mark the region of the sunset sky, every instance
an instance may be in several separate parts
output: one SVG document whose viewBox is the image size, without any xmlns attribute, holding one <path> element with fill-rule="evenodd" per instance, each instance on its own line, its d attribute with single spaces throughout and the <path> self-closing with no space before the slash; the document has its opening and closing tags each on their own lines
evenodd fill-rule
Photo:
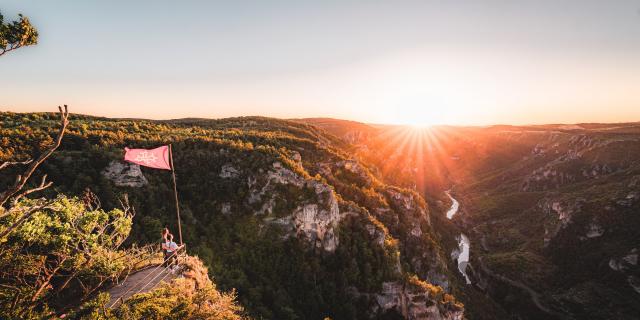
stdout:
<svg viewBox="0 0 640 320">
<path fill-rule="evenodd" d="M 0 111 L 53 111 L 58 104 L 69 104 L 73 112 L 113 117 L 135 117 L 159 119 L 190 117 L 218 118 L 231 116 L 258 115 L 286 118 L 331 117 L 375 123 L 480 125 L 502 123 L 512 124 L 640 121 L 640 1 L 223 1 L 49 1 L 1 0 L 0 9 L 6 20 L 14 20 L 19 12 L 25 14 L 40 31 L 39 44 L 0 56 Z"/>
</svg>

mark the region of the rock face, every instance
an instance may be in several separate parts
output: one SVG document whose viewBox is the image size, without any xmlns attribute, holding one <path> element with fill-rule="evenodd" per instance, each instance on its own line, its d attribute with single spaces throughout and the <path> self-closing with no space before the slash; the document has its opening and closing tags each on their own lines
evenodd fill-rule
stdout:
<svg viewBox="0 0 640 320">
<path fill-rule="evenodd" d="M 385 239 L 385 235 L 384 231 L 381 230 L 373 225 L 366 225 L 365 227 L 368 233 L 374 240 L 376 244 L 382 247 L 384 245 Z"/>
<path fill-rule="evenodd" d="M 338 227 L 341 217 L 337 199 L 333 191 L 328 185 L 313 179 L 307 179 L 285 167 L 280 162 L 273 163 L 273 169 L 267 172 L 266 179 L 255 178 L 254 181 L 260 180 L 265 182 L 259 189 L 257 183 L 252 185 L 251 193 L 247 202 L 254 203 L 265 201 L 260 210 L 255 213 L 260 215 L 267 214 L 265 221 L 276 224 L 302 235 L 312 243 L 326 251 L 331 252 L 335 250 L 339 242 L 335 229 Z M 292 212 L 274 212 L 277 185 L 292 186 L 312 195 L 311 198 L 303 200 Z M 269 215 L 276 215 L 276 218 Z"/>
<path fill-rule="evenodd" d="M 459 320 L 463 319 L 463 315 L 462 311 L 450 310 L 440 310 L 437 305 L 433 303 L 431 298 L 428 293 L 422 290 L 418 290 L 409 285 L 404 285 L 398 282 L 383 282 L 381 293 L 374 295 L 379 308 L 385 311 L 394 309 L 406 319 L 414 320 L 431 319 L 442 319 Z"/>
<path fill-rule="evenodd" d="M 239 176 L 239 171 L 236 169 L 230 164 L 224 164 L 219 175 L 222 178 L 234 178 Z"/>
<path fill-rule="evenodd" d="M 553 188 L 557 188 L 567 183 L 575 181 L 575 177 L 567 173 L 560 171 L 551 164 L 547 164 L 546 166 L 534 170 L 529 176 L 525 178 L 522 184 L 522 191 L 541 190 L 545 190 Z"/>
<path fill-rule="evenodd" d="M 393 188 L 387 188 L 385 191 L 391 200 L 391 202 L 401 209 L 406 215 L 411 224 L 411 232 L 414 236 L 418 236 L 422 234 L 420 227 L 420 222 L 425 220 L 429 226 L 431 223 L 430 218 L 425 208 L 418 203 L 415 195 L 402 193 Z"/>
<path fill-rule="evenodd" d="M 640 294 L 640 278 L 635 276 L 629 276 L 627 279 L 628 282 L 631 287 L 639 294 Z"/>
<path fill-rule="evenodd" d="M 639 264 L 639 258 L 640 252 L 637 248 L 633 248 L 625 255 L 621 257 L 615 257 L 610 259 L 608 264 L 610 268 L 614 271 L 621 273 L 626 276 L 628 285 L 635 291 L 640 295 L 640 279 L 638 276 Z"/>
<path fill-rule="evenodd" d="M 334 231 L 340 219 L 338 205 L 334 197 L 329 209 L 319 209 L 318 204 L 308 204 L 297 208 L 293 215 L 294 217 L 293 222 L 298 233 L 302 233 L 311 241 L 316 243 L 326 251 L 333 252 L 336 248 L 338 243 L 338 239 Z"/>
<path fill-rule="evenodd" d="M 220 209 L 222 214 L 228 215 L 231 214 L 231 204 L 227 202 L 226 202 L 222 204 Z"/>
<path fill-rule="evenodd" d="M 636 191 L 631 191 L 627 196 L 615 202 L 622 207 L 630 207 L 639 200 L 640 200 L 640 192 Z"/>
<path fill-rule="evenodd" d="M 612 270 L 617 271 L 624 271 L 629 270 L 636 269 L 638 265 L 639 253 L 639 249 L 635 248 L 630 250 L 627 254 L 621 257 L 615 258 L 611 258 L 609 261 L 609 266 Z"/>
<path fill-rule="evenodd" d="M 589 226 L 586 235 L 587 238 L 594 238 L 599 237 L 603 235 L 605 231 L 603 227 L 599 225 L 594 222 L 592 222 Z"/>
<path fill-rule="evenodd" d="M 578 199 L 570 201 L 568 200 L 563 200 L 543 199 L 538 204 L 539 207 L 547 217 L 545 227 L 544 241 L 545 247 L 555 237 L 562 228 L 564 228 L 570 224 L 575 213 L 580 212 L 582 206 L 584 202 L 584 199 Z M 594 228 L 588 230 L 587 236 L 591 238 L 600 236 L 605 231 L 595 224 Z"/>
<path fill-rule="evenodd" d="M 549 141 L 536 144 L 531 152 L 531 156 L 526 156 L 523 160 L 528 160 L 532 163 L 536 163 L 541 166 L 534 169 L 525 176 L 521 183 L 521 191 L 541 191 L 557 189 L 569 184 L 587 180 L 598 179 L 627 168 L 631 162 L 610 155 L 611 150 L 635 148 L 632 146 L 637 143 L 634 137 L 627 137 L 607 138 L 606 136 L 596 137 L 583 134 L 573 135 L 564 134 L 559 140 L 557 136 Z"/>
<path fill-rule="evenodd" d="M 344 160 L 336 163 L 336 167 L 343 168 L 348 171 L 362 179 L 365 186 L 370 186 L 372 183 L 372 179 L 363 166 L 358 162 L 354 160 Z"/>
<path fill-rule="evenodd" d="M 396 225 L 397 229 L 391 228 L 392 234 L 407 245 L 412 247 L 413 255 L 405 257 L 406 261 L 411 265 L 411 272 L 432 283 L 440 286 L 446 290 L 449 290 L 449 282 L 446 270 L 447 270 L 446 256 L 441 252 L 436 249 L 425 244 L 423 240 L 423 235 L 432 231 L 430 218 L 424 203 L 421 202 L 415 193 L 407 192 L 403 192 L 396 188 L 391 187 L 385 189 L 383 193 L 387 201 L 395 213 L 395 220 L 388 223 L 391 225 Z M 388 217 L 390 212 L 384 210 L 377 211 Z M 404 234 L 402 230 L 406 230 Z"/>
<path fill-rule="evenodd" d="M 121 161 L 113 160 L 102 172 L 103 176 L 112 181 L 116 186 L 127 187 L 141 187 L 147 185 L 148 183 L 141 170 L 139 165 Z"/>
</svg>

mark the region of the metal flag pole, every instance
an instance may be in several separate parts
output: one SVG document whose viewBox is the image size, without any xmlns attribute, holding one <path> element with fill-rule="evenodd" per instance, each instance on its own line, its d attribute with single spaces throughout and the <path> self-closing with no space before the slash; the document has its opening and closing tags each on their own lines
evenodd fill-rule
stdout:
<svg viewBox="0 0 640 320">
<path fill-rule="evenodd" d="M 169 144 L 169 152 L 171 169 L 172 171 L 173 183 L 175 198 L 176 210 L 178 225 L 179 237 L 180 245 L 184 244 L 183 243 L 181 228 L 181 224 L 179 208 L 178 196 L 177 189 L 174 164 L 172 153 L 172 146 L 173 145 Z"/>
</svg>

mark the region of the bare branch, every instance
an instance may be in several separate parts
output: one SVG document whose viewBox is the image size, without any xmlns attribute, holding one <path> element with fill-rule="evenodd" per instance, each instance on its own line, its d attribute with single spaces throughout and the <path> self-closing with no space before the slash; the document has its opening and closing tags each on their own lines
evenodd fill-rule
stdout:
<svg viewBox="0 0 640 320">
<path fill-rule="evenodd" d="M 89 189 L 91 188 L 85 188 L 85 191 L 84 191 L 82 200 L 87 210 L 92 211 L 98 210 L 101 206 L 101 204 L 100 199 Z"/>
<path fill-rule="evenodd" d="M 66 256 L 62 257 L 58 257 L 54 268 L 50 271 L 45 268 L 45 274 L 46 276 L 41 283 L 36 291 L 31 298 L 31 302 L 35 302 L 40 295 L 49 285 L 52 279 L 58 272 L 63 266 L 64 262 L 69 258 Z"/>
<path fill-rule="evenodd" d="M 4 169 L 10 166 L 17 165 L 25 165 L 30 163 L 34 160 L 32 159 L 28 159 L 30 160 L 22 161 L 11 162 L 9 161 L 5 162 L 0 165 L 0 170 Z"/>
<path fill-rule="evenodd" d="M 122 198 L 118 198 L 121 205 L 122 209 L 125 214 L 126 215 L 133 219 L 135 217 L 136 213 L 135 209 L 134 207 L 130 205 L 129 201 L 128 194 L 125 193 Z"/>
<path fill-rule="evenodd" d="M 22 46 L 20 45 L 12 45 L 7 49 L 2 49 L 1 53 L 0 51 L 0 56 L 4 55 L 4 54 L 19 48 Z"/>
<path fill-rule="evenodd" d="M 22 192 L 16 196 L 14 197 L 13 204 L 17 204 L 18 200 L 23 197 L 29 194 L 34 192 L 43 190 L 51 186 L 53 182 L 48 182 L 46 181 L 47 175 L 45 174 L 42 178 L 41 182 L 39 186 Z"/>
<path fill-rule="evenodd" d="M 120 198 L 118 199 L 124 212 L 127 213 L 128 213 L 131 208 L 130 204 L 129 203 L 128 195 L 129 194 L 125 193 L 122 198 Z"/>
<path fill-rule="evenodd" d="M 20 192 L 39 165 L 45 161 L 60 145 L 69 121 L 68 120 L 68 109 L 67 105 L 64 105 L 64 109 L 59 106 L 60 124 L 60 129 L 54 144 L 42 153 L 36 160 L 31 162 L 23 174 L 19 176 L 15 183 L 8 189 L 0 193 L 0 206 L 4 205 L 8 199 Z"/>
</svg>

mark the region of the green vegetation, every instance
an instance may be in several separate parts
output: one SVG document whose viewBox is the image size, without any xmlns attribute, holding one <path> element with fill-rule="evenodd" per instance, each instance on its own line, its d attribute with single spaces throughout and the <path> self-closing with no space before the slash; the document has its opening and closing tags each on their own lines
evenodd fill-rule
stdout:
<svg viewBox="0 0 640 320">
<path fill-rule="evenodd" d="M 67 317 L 73 319 L 164 319 L 171 317 L 186 319 L 240 319 L 242 309 L 234 303 L 235 295 L 220 293 L 209 279 L 201 262 L 195 258 L 188 258 L 186 274 L 195 280 L 182 279 L 144 294 L 136 295 L 125 304 L 111 311 L 105 307 L 110 295 L 100 292 L 131 272 L 160 261 L 154 247 L 119 249 L 131 230 L 132 214 L 118 209 L 109 211 L 87 208 L 86 203 L 77 199 L 60 196 L 42 208 L 41 201 L 24 200 L 12 207 L 0 222 L 0 231 L 4 230 L 23 212 L 41 207 L 27 221 L 5 238 L 0 246 L 0 319 L 40 319 L 70 312 Z M 79 310 L 73 311 L 81 303 L 85 303 Z"/>
<path fill-rule="evenodd" d="M 552 128 L 538 127 L 534 129 L 511 127 L 509 131 L 487 130 L 476 134 L 474 143 L 483 146 L 491 156 L 477 158 L 474 171 L 466 180 L 474 182 L 461 187 L 460 193 L 464 194 L 468 211 L 473 213 L 466 222 L 475 229 L 470 235 L 474 243 L 481 243 L 486 249 L 475 252 L 491 271 L 536 290 L 547 307 L 566 317 L 599 319 L 616 318 L 630 318 L 639 312 L 637 294 L 628 282 L 628 277 L 638 273 L 638 266 L 627 266 L 627 270 L 615 271 L 609 265 L 610 261 L 627 255 L 640 241 L 637 195 L 637 182 L 640 172 L 640 146 L 637 141 L 637 133 L 629 133 L 638 124 L 617 124 L 565 132 Z M 496 282 L 492 295 L 511 312 L 522 314 L 520 310 L 533 310 L 540 312 L 532 303 L 529 294 L 504 282 Z M 502 166 L 493 168 L 497 156 Z"/>
<path fill-rule="evenodd" d="M 385 281 L 407 281 L 397 267 L 417 275 L 423 282 L 434 274 L 446 277 L 445 257 L 427 221 L 428 209 L 423 199 L 416 193 L 384 184 L 363 164 L 354 162 L 358 169 L 342 165 L 349 160 L 348 146 L 336 138 L 306 124 L 256 117 L 208 120 L 147 121 L 106 119 L 72 115 L 60 148 L 36 171 L 36 175 L 47 174 L 56 188 L 42 191 L 41 196 L 54 197 L 59 191 L 71 195 L 82 195 L 88 187 L 101 201 L 102 208 L 118 208 L 125 193 L 136 211 L 130 235 L 123 247 L 157 242 L 162 226 L 176 230 L 170 175 L 166 171 L 141 168 L 148 183 L 141 187 L 116 185 L 102 173 L 114 160 L 121 163 L 123 147 L 148 148 L 171 143 L 173 148 L 183 225 L 183 236 L 189 253 L 198 255 L 208 267 L 219 288 L 227 292 L 236 290 L 238 300 L 251 317 L 269 319 L 311 319 L 329 317 L 336 319 L 359 319 L 384 318 L 384 310 L 372 313 L 376 293 Z M 53 140 L 56 118 L 47 113 L 25 114 L 1 113 L 0 161 L 23 161 Z M 331 209 L 331 197 L 335 197 L 342 216 L 335 230 L 338 241 L 334 252 L 324 251 L 322 243 L 270 221 L 289 217 L 304 205 L 317 205 L 318 211 Z M 164 299 L 180 288 L 170 287 L 132 300 L 110 316 L 141 315 L 152 317 L 183 317 L 163 307 L 151 312 L 151 299 Z M 434 300 L 444 309 L 457 303 L 451 296 L 438 295 Z M 299 182 L 275 183 L 272 176 L 280 174 Z M 92 314 L 101 303 L 89 302 L 83 314 Z M 12 184 L 10 179 L 0 175 L 0 186 Z M 233 175 L 221 176 L 224 167 L 233 168 Z M 15 167 L 9 167 L 6 172 L 19 173 Z M 421 230 L 420 236 L 410 235 L 417 229 Z M 127 313 L 130 306 L 140 313 Z M 185 317 L 192 317 L 192 311 L 185 311 Z"/>
<path fill-rule="evenodd" d="M 53 142 L 39 146 L 36 158 L 19 161 L 3 161 L 0 165 L 0 170 L 11 169 L 18 172 L 14 181 L 0 192 L 0 319 L 37 319 L 62 317 L 80 319 L 124 319 L 177 317 L 187 319 L 241 319 L 242 309 L 234 303 L 234 294 L 222 294 L 216 290 L 200 260 L 186 256 L 184 279 L 175 281 L 142 295 L 136 295 L 114 310 L 105 307 L 110 295 L 103 290 L 127 277 L 130 273 L 163 261 L 152 246 L 138 248 L 135 244 L 121 249 L 131 230 L 132 222 L 135 212 L 130 206 L 126 194 L 120 199 L 121 209 L 103 210 L 99 199 L 87 189 L 81 198 L 69 198 L 59 193 L 55 198 L 29 199 L 28 195 L 43 191 L 52 185 L 44 174 L 39 185 L 30 186 L 30 179 L 39 167 L 60 145 L 68 124 L 67 106 L 60 108 L 58 133 Z"/>
<path fill-rule="evenodd" d="M 0 56 L 21 47 L 37 44 L 38 36 L 38 32 L 31 24 L 28 18 L 20 14 L 18 21 L 5 22 L 2 14 L 0 11 Z"/>
<path fill-rule="evenodd" d="M 38 200 L 22 200 L 5 212 L 0 221 L 0 231 L 4 231 L 26 212 L 33 211 L 32 215 L 20 226 L 3 238 L 0 247 L 0 272 L 2 279 L 0 289 L 0 318 L 39 318 L 69 307 L 69 301 L 84 301 L 92 297 L 93 293 L 104 285 L 118 279 L 127 273 L 145 265 L 153 253 L 149 249 L 132 247 L 127 249 L 118 249 L 130 232 L 132 219 L 131 213 L 116 209 L 105 211 L 101 209 L 88 209 L 84 203 L 76 198 L 59 197 L 52 201 Z"/>
</svg>

